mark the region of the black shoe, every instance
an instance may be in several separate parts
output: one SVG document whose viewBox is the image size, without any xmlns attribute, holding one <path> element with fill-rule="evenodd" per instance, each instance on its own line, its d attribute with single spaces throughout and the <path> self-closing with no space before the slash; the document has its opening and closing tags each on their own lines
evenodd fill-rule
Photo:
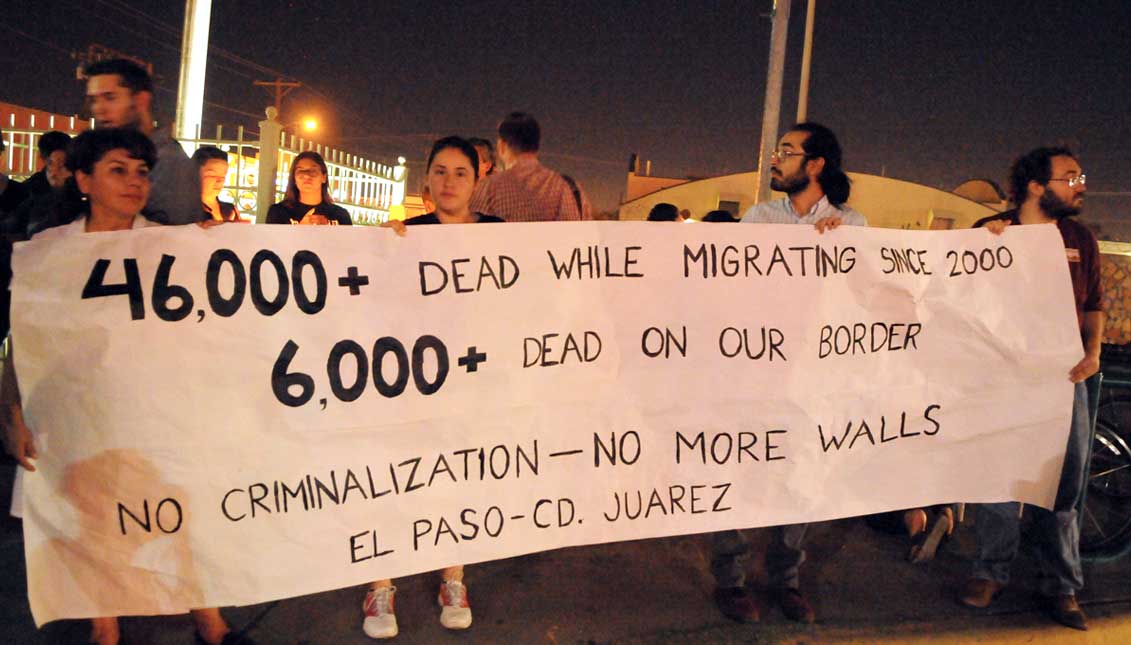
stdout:
<svg viewBox="0 0 1131 645">
<path fill-rule="evenodd" d="M 731 587 L 729 588 L 716 588 L 714 592 L 714 599 L 717 606 L 723 615 L 732 620 L 742 623 L 758 622 L 760 618 L 760 608 L 755 598 L 742 587 Z"/>
<path fill-rule="evenodd" d="M 1062 594 L 1054 597 L 1044 597 L 1043 602 L 1045 611 L 1049 617 L 1061 624 L 1071 628 L 1087 632 L 1087 618 L 1073 594 Z"/>
<path fill-rule="evenodd" d="M 798 589 L 788 588 L 776 592 L 776 599 L 786 617 L 794 621 L 807 624 L 815 623 L 815 613 L 812 607 Z"/>
</svg>

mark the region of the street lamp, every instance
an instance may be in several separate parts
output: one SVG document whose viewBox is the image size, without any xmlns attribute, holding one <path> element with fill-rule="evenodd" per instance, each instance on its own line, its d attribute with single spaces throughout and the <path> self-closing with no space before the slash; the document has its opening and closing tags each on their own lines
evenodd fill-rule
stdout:
<svg viewBox="0 0 1131 645">
<path fill-rule="evenodd" d="M 318 120 L 312 116 L 307 116 L 297 120 L 286 122 L 280 126 L 285 130 L 300 131 L 308 134 L 317 131 L 319 126 Z"/>
</svg>

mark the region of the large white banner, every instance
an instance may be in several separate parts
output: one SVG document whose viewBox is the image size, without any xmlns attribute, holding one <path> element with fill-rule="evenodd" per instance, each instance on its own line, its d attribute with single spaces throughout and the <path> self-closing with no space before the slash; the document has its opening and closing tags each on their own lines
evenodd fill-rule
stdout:
<svg viewBox="0 0 1131 645">
<path fill-rule="evenodd" d="M 26 476 L 25 534 L 31 607 L 37 622 L 76 617 L 172 613 L 195 607 L 255 603 L 468 563 L 574 545 L 830 519 L 933 503 L 1017 500 L 1049 507 L 1062 463 L 1073 394 L 1066 374 L 1082 355 L 1063 245 L 1055 226 L 1014 227 L 998 238 L 985 231 L 919 232 L 845 228 L 819 235 L 807 226 L 573 223 L 420 227 L 400 239 L 387 230 L 335 227 L 180 227 L 80 235 L 19 245 L 14 257 L 14 343 L 25 412 L 40 448 L 39 470 Z"/>
</svg>

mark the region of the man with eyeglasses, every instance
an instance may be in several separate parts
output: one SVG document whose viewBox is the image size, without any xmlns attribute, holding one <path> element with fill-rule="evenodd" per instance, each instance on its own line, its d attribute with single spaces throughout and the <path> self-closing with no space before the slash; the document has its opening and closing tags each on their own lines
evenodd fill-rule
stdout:
<svg viewBox="0 0 1131 645">
<path fill-rule="evenodd" d="M 1104 324 L 1099 251 L 1095 236 L 1082 224 L 1071 218 L 1081 212 L 1086 185 L 1086 177 L 1071 151 L 1061 147 L 1044 147 L 1032 151 L 1015 161 L 1010 172 L 1010 197 L 1016 208 L 978 221 L 975 225 L 1000 235 L 1009 225 L 1055 224 L 1063 237 L 1085 356 L 1066 375 L 1076 386 L 1067 448 L 1052 512 L 1032 505 L 1026 509 L 1033 517 L 1031 536 L 1036 542 L 1037 560 L 1042 572 L 1041 591 L 1043 609 L 1058 623 L 1080 630 L 1087 630 L 1086 617 L 1075 597 L 1084 584 L 1079 548 L 1078 504 L 1086 479 L 1089 433 L 1088 399 L 1084 381 L 1098 371 Z M 961 603 L 974 608 L 987 608 L 1009 581 L 1010 567 L 1020 545 L 1018 502 L 983 504 L 977 509 L 976 531 L 979 549 L 973 564 L 973 573 L 958 597 Z"/>
<path fill-rule="evenodd" d="M 845 205 L 850 193 L 850 181 L 841 168 L 842 152 L 834 133 L 825 126 L 809 122 L 794 125 L 781 137 L 777 149 L 771 154 L 771 189 L 786 193 L 783 198 L 754 205 L 742 217 L 741 222 L 813 225 L 820 234 L 842 225 L 868 226 L 865 217 Z M 772 596 L 789 619 L 805 623 L 815 622 L 815 612 L 799 589 L 799 568 L 805 558 L 803 544 L 807 524 L 774 527 L 766 556 L 766 566 Z M 749 554 L 749 543 L 739 530 L 716 532 L 712 540 L 712 572 L 716 580 L 715 601 L 723 615 L 739 622 L 758 622 L 761 608 L 745 586 L 745 561 Z"/>
<path fill-rule="evenodd" d="M 867 226 L 866 218 L 845 205 L 850 193 L 850 181 L 841 168 L 841 148 L 833 132 L 823 125 L 809 122 L 794 125 L 780 139 L 777 149 L 771 153 L 771 189 L 787 194 L 783 198 L 756 204 L 747 210 L 741 222 L 752 223 L 810 224 L 815 226 L 819 232 L 835 228 L 841 224 Z"/>
</svg>

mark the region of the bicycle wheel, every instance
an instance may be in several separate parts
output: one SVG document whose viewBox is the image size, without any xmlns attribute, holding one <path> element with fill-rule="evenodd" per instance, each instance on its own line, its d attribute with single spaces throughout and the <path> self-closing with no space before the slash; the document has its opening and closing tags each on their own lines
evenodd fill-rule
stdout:
<svg viewBox="0 0 1131 645">
<path fill-rule="evenodd" d="M 1080 553 L 1093 558 L 1114 556 L 1123 552 L 1131 541 L 1131 452 L 1126 441 L 1115 432 L 1112 425 L 1098 420 L 1088 479 L 1087 497 L 1084 504 L 1080 541 Z"/>
</svg>

